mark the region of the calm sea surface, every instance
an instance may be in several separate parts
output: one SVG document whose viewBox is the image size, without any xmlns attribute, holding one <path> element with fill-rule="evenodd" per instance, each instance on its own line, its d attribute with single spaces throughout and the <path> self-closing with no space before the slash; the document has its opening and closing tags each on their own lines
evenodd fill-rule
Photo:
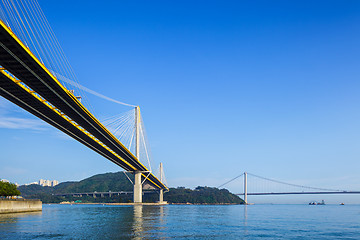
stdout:
<svg viewBox="0 0 360 240">
<path fill-rule="evenodd" d="M 160 206 L 113 206 L 91 205 L 43 205 L 43 213 L 21 214 L 12 214 L 0 215 L 0 239 L 252 239 L 345 239 L 360 239 L 360 205 L 327 205 L 323 206 L 293 205 L 207 206 L 180 205 Z"/>
</svg>

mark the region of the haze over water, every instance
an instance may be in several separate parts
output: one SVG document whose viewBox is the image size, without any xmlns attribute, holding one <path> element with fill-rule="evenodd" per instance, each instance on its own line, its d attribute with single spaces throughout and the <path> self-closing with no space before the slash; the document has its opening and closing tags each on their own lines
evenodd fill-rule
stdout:
<svg viewBox="0 0 360 240">
<path fill-rule="evenodd" d="M 219 205 L 215 206 L 187 205 L 152 206 L 114 206 L 92 205 L 43 205 L 43 213 L 21 214 L 6 214 L 0 215 L 0 239 L 7 239 L 313 239 L 359 239 L 360 233 L 360 205 L 347 205 L 343 206 L 337 205 L 314 206 L 304 205 L 252 205 L 248 206 L 238 205 Z"/>
</svg>

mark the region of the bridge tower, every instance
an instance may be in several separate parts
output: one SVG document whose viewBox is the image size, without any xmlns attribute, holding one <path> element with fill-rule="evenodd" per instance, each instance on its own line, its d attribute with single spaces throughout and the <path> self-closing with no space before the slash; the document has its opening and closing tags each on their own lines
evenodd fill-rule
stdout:
<svg viewBox="0 0 360 240">
<path fill-rule="evenodd" d="M 160 181 L 163 182 L 163 165 L 164 164 L 160 163 Z M 160 189 L 159 199 L 159 203 L 163 203 L 163 189 Z"/>
<path fill-rule="evenodd" d="M 245 204 L 249 203 L 247 201 L 247 172 L 244 172 L 244 200 Z"/>
<path fill-rule="evenodd" d="M 133 201 L 135 203 L 142 203 L 142 185 L 141 178 L 142 172 L 140 171 L 136 171 L 134 175 L 135 175 L 134 182 Z M 136 147 L 136 156 L 139 161 L 140 155 L 140 108 L 138 105 L 135 109 L 135 128 Z"/>
</svg>

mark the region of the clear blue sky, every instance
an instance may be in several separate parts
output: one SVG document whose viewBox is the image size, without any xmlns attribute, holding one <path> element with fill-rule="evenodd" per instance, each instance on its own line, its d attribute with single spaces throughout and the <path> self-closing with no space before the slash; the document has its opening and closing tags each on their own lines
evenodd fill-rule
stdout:
<svg viewBox="0 0 360 240">
<path fill-rule="evenodd" d="M 141 106 L 154 158 L 154 165 L 163 162 L 168 185 L 193 187 L 200 185 L 217 186 L 244 171 L 285 181 L 328 188 L 360 189 L 360 80 L 360 1 L 102 1 L 39 1 L 82 85 L 115 99 Z M 79 180 L 95 174 L 121 170 L 115 165 L 5 100 L 0 98 L 1 169 L 0 177 L 22 184 L 44 178 L 62 181 Z M 127 109 L 88 95 L 97 115 L 97 110 L 117 114 Z"/>
</svg>

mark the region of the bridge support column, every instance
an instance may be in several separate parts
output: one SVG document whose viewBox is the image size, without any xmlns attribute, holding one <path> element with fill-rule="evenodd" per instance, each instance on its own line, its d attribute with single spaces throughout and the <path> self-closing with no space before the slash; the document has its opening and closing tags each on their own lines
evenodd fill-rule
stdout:
<svg viewBox="0 0 360 240">
<path fill-rule="evenodd" d="M 244 200 L 245 204 L 248 204 L 247 199 L 247 172 L 244 172 Z"/>
<path fill-rule="evenodd" d="M 135 171 L 133 198 L 133 202 L 136 203 L 142 203 L 142 188 L 141 175 L 142 175 L 140 171 Z M 135 125 L 136 149 L 136 156 L 139 161 L 140 158 L 140 120 L 141 122 L 140 113 L 140 109 L 138 105 L 135 109 Z"/>
<path fill-rule="evenodd" d="M 163 189 L 160 189 L 159 199 L 159 203 L 163 203 L 164 202 L 163 199 Z"/>
<path fill-rule="evenodd" d="M 161 203 L 167 203 L 165 202 L 164 202 L 163 197 L 164 192 L 163 189 L 160 189 L 159 195 L 159 199 L 158 203 L 162 204 Z M 160 163 L 160 181 L 163 182 L 163 165 L 164 164 Z"/>
<path fill-rule="evenodd" d="M 133 197 L 133 202 L 136 203 L 142 203 L 142 187 L 141 176 L 141 172 L 135 172 L 134 186 Z"/>
</svg>

